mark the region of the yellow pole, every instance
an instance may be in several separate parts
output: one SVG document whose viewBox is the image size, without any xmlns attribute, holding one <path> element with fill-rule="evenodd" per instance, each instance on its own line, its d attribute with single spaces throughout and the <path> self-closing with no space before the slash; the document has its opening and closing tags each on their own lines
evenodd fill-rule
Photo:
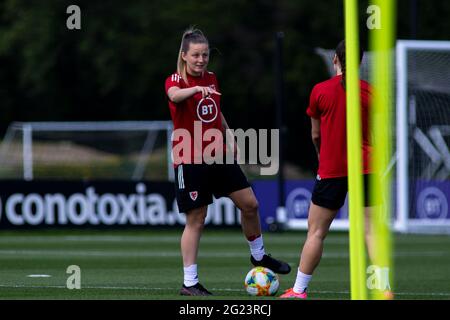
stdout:
<svg viewBox="0 0 450 320">
<path fill-rule="evenodd" d="M 392 128 L 391 116 L 392 110 L 392 88 L 393 60 L 395 41 L 395 28 L 394 24 L 395 8 L 395 0 L 372 0 L 372 4 L 375 8 L 374 14 L 379 14 L 374 17 L 381 20 L 377 28 L 370 29 L 370 47 L 373 54 L 373 60 L 371 73 L 374 92 L 371 113 L 373 132 L 373 173 L 371 184 L 371 197 L 375 202 L 372 215 L 373 253 L 372 262 L 379 271 L 378 287 L 371 290 L 373 299 L 391 299 L 392 269 L 390 220 L 391 222 L 391 175 L 388 167 L 391 156 L 391 141 L 392 137 L 390 129 Z"/>
<path fill-rule="evenodd" d="M 347 123 L 348 187 L 349 185 L 349 213 L 350 263 L 351 289 L 351 300 L 363 300 L 367 299 L 367 294 L 365 276 L 365 259 L 363 209 L 363 202 L 362 156 L 362 143 L 359 70 L 358 6 L 357 0 L 345 0 L 345 30 L 346 52 L 346 75 Z"/>
</svg>

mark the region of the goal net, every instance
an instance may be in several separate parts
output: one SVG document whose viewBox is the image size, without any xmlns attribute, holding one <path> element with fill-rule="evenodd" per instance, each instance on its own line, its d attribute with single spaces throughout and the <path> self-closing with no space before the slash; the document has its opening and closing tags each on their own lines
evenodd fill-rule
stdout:
<svg viewBox="0 0 450 320">
<path fill-rule="evenodd" d="M 436 41 L 399 41 L 397 45 L 397 194 L 397 214 L 396 229 L 404 232 L 427 233 L 450 233 L 450 218 L 448 206 L 450 195 L 450 42 Z"/>
<path fill-rule="evenodd" d="M 107 179 L 130 180 L 173 180 L 173 172 L 170 153 L 171 143 L 172 125 L 171 121 L 120 121 L 116 122 L 38 122 L 12 123 L 8 128 L 0 147 L 0 178 L 5 179 L 23 179 L 29 181 L 35 179 Z"/>
</svg>

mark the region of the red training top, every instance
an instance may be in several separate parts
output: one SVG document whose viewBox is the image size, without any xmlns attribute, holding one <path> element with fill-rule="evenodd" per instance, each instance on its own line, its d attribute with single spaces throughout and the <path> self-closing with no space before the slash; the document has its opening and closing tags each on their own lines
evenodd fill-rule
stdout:
<svg viewBox="0 0 450 320">
<path fill-rule="evenodd" d="M 311 93 L 309 105 L 306 112 L 309 116 L 316 119 L 320 119 L 320 154 L 318 174 L 319 179 L 329 178 L 344 177 L 348 175 L 347 170 L 347 150 L 346 127 L 346 93 L 341 83 L 342 79 L 341 74 L 318 84 L 314 87 Z M 368 118 L 369 118 L 369 105 L 371 97 L 371 90 L 370 86 L 366 81 L 360 80 L 361 111 L 362 123 L 362 139 L 363 173 L 366 174 L 370 173 L 369 165 L 370 161 L 371 147 L 369 143 Z"/>
<path fill-rule="evenodd" d="M 211 129 L 217 129 L 222 133 L 222 125 L 220 103 L 220 96 L 216 94 L 203 98 L 201 93 L 197 93 L 179 103 L 174 103 L 169 98 L 168 102 L 171 116 L 174 126 L 174 130 L 180 129 L 184 129 L 189 132 L 191 140 L 191 153 L 190 157 L 184 153 L 185 149 L 180 147 L 175 151 L 176 146 L 180 143 L 183 143 L 183 139 L 174 137 L 172 147 L 175 165 L 182 163 L 194 163 L 194 158 L 196 163 L 202 162 L 202 157 L 205 147 L 215 142 L 215 139 L 204 139 L 210 141 L 203 141 L 202 137 L 206 130 Z M 169 89 L 175 86 L 181 89 L 198 86 L 211 87 L 220 93 L 215 73 L 205 71 L 202 75 L 197 77 L 187 74 L 188 85 L 178 73 L 174 73 L 167 78 L 165 82 L 165 90 L 167 95 Z M 194 123 L 197 123 L 197 130 L 194 130 Z"/>
</svg>

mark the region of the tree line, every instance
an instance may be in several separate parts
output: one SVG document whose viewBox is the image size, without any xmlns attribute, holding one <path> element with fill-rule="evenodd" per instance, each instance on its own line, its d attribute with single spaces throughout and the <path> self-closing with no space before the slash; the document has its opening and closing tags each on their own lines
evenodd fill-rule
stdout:
<svg viewBox="0 0 450 320">
<path fill-rule="evenodd" d="M 90 121 L 123 120 L 169 120 L 170 116 L 164 91 L 164 79 L 174 71 L 182 33 L 188 27 L 193 25 L 204 31 L 209 39 L 211 48 L 210 69 L 217 74 L 222 93 L 223 111 L 232 128 L 275 128 L 275 83 L 274 64 L 275 34 L 280 31 L 284 33 L 284 61 L 287 140 L 287 160 L 313 175 L 316 164 L 314 149 L 310 141 L 310 121 L 305 112 L 312 87 L 329 76 L 323 61 L 313 50 L 317 47 L 333 49 L 344 35 L 343 5 L 341 0 L 323 1 L 304 0 L 254 1 L 235 0 L 217 1 L 184 0 L 164 1 L 160 0 L 106 1 L 79 1 L 51 0 L 45 1 L 5 0 L 0 2 L 0 101 L 1 105 L 0 134 L 4 133 L 11 121 Z M 416 30 L 418 39 L 444 40 L 448 38 L 450 1 L 417 1 L 419 6 Z M 408 38 L 411 30 L 411 0 L 399 0 L 397 8 L 397 38 Z M 81 30 L 69 30 L 66 26 L 67 6 L 77 4 L 81 10 Z M 360 9 L 361 43 L 367 46 L 367 33 L 365 29 L 367 1 L 359 1 Z"/>
</svg>

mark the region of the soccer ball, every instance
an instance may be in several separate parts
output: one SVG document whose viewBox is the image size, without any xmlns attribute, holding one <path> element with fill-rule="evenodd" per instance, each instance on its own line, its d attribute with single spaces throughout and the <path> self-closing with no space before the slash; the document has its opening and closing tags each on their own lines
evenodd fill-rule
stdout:
<svg viewBox="0 0 450 320">
<path fill-rule="evenodd" d="M 253 296 L 268 296 L 275 295 L 278 290 L 280 282 L 277 274 L 276 274 L 270 269 L 259 266 L 254 268 L 249 271 L 245 278 L 245 282 L 244 283 L 247 293 Z"/>
</svg>

